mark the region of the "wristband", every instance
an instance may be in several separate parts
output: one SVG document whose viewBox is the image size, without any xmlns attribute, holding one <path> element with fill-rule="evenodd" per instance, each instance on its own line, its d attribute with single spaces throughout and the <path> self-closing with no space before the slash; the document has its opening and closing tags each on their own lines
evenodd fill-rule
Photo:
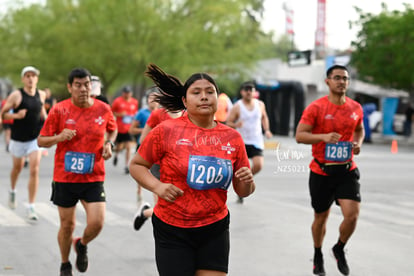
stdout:
<svg viewBox="0 0 414 276">
<path fill-rule="evenodd" d="M 108 142 L 111 146 L 112 151 L 113 150 L 115 146 L 114 142 L 110 141 L 112 140 L 108 140 L 106 141 L 105 142 L 105 146 Z"/>
</svg>

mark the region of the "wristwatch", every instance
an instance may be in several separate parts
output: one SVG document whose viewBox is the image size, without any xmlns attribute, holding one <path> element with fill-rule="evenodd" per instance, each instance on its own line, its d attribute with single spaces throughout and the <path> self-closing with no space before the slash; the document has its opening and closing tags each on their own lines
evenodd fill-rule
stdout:
<svg viewBox="0 0 414 276">
<path fill-rule="evenodd" d="M 115 146 L 114 142 L 113 142 L 110 140 L 106 140 L 105 142 L 105 146 L 107 143 L 110 143 L 111 147 L 112 151 L 113 150 Z"/>
</svg>

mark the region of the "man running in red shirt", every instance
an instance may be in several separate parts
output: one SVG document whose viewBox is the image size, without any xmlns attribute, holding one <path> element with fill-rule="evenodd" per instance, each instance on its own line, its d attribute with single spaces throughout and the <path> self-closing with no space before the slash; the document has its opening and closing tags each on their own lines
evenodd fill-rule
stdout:
<svg viewBox="0 0 414 276">
<path fill-rule="evenodd" d="M 103 184 L 105 177 L 104 161 L 111 157 L 116 133 L 116 123 L 109 106 L 101 101 L 93 99 L 90 95 L 91 89 L 91 75 L 86 69 L 78 68 L 72 70 L 69 76 L 67 85 L 71 98 L 57 103 L 51 110 L 38 138 L 38 144 L 42 147 L 49 147 L 56 145 L 55 161 L 51 199 L 58 208 L 60 220 L 60 228 L 58 234 L 58 241 L 60 249 L 62 262 L 61 267 L 61 276 L 72 276 L 72 268 L 69 258 L 70 248 L 73 240 L 74 249 L 77 254 L 76 267 L 81 272 L 86 272 L 88 265 L 87 246 L 100 232 L 104 224 L 105 208 L 105 193 Z M 85 209 L 87 224 L 82 237 L 73 239 L 73 234 L 76 222 L 76 205 L 79 199 Z"/>
<path fill-rule="evenodd" d="M 347 68 L 340 65 L 335 65 L 328 69 L 325 81 L 329 88 L 329 95 L 316 100 L 307 107 L 303 113 L 296 132 L 297 143 L 312 144 L 312 151 L 313 159 L 310 164 L 309 186 L 312 206 L 314 210 L 314 220 L 312 226 L 312 232 L 314 247 L 314 261 L 313 273 L 320 276 L 325 275 L 322 247 L 323 240 L 326 232 L 326 226 L 331 206 L 334 201 L 340 206 L 344 218 L 339 228 L 339 238 L 337 244 L 331 249 L 336 259 L 339 271 L 344 275 L 349 275 L 349 268 L 344 253 L 344 246 L 355 230 L 359 213 L 361 197 L 360 196 L 359 171 L 353 159 L 353 154 L 359 154 L 364 137 L 363 112 L 361 105 L 345 95 L 349 84 L 349 77 Z"/>
<path fill-rule="evenodd" d="M 116 118 L 118 133 L 116 139 L 116 143 L 115 154 L 113 162 L 114 166 L 118 165 L 117 164 L 118 158 L 118 153 L 124 149 L 125 149 L 125 173 L 128 174 L 129 172 L 128 168 L 130 157 L 131 148 L 133 143 L 133 137 L 129 134 L 129 130 L 133 120 L 134 116 L 138 110 L 138 101 L 132 95 L 132 89 L 127 86 L 122 89 L 122 95 L 118 97 L 113 101 L 112 105 L 112 109 L 113 113 Z"/>
</svg>

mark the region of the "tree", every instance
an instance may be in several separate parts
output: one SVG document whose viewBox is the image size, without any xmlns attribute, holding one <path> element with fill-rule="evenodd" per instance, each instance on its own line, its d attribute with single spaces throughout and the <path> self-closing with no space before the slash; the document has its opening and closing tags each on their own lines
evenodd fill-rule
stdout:
<svg viewBox="0 0 414 276">
<path fill-rule="evenodd" d="M 246 70 L 259 59 L 269 56 L 275 46 L 271 39 L 271 35 L 263 32 L 259 26 L 263 9 L 263 0 L 238 0 L 232 1 L 200 0 L 133 0 L 129 1 L 89 0 L 76 1 L 68 0 L 47 0 L 45 5 L 35 4 L 8 12 L 0 21 L 0 61 L 0 75 L 7 76 L 18 84 L 20 76 L 15 72 L 20 72 L 22 67 L 30 64 L 39 67 L 41 74 L 39 85 L 43 87 L 49 86 L 53 91 L 66 96 L 66 77 L 71 68 L 80 66 L 88 68 L 94 75 L 98 75 L 103 82 L 106 90 L 113 94 L 116 87 L 126 83 L 143 88 L 150 85 L 143 73 L 147 64 L 153 62 L 184 80 L 192 73 L 198 71 L 207 71 L 221 80 L 225 86 L 235 87 L 233 76 L 238 75 L 237 82 L 244 77 Z"/>
<path fill-rule="evenodd" d="M 387 87 L 401 89 L 414 92 L 414 51 L 411 50 L 414 43 L 414 31 L 412 27 L 414 24 L 414 11 L 409 5 L 405 5 L 405 11 L 389 11 L 384 3 L 382 5 L 382 11 L 379 15 L 375 15 L 368 13 L 363 13 L 361 9 L 355 8 L 359 14 L 359 18 L 356 22 L 351 22 L 351 26 L 360 26 L 361 28 L 357 36 L 357 40 L 351 43 L 356 48 L 352 55 L 352 59 L 351 64 L 357 68 L 360 78 L 361 79 Z"/>
</svg>

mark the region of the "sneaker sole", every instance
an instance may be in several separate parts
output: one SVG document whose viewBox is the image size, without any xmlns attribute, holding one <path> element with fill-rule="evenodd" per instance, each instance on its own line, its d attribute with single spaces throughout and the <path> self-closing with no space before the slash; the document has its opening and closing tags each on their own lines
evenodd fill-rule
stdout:
<svg viewBox="0 0 414 276">
<path fill-rule="evenodd" d="M 26 218 L 30 221 L 35 221 L 33 222 L 38 221 L 39 218 L 36 216 L 30 216 Z"/>
<path fill-rule="evenodd" d="M 321 276 L 326 276 L 326 273 L 317 273 L 313 272 L 314 275 Z"/>
<path fill-rule="evenodd" d="M 338 271 L 343 275 L 348 276 L 349 274 L 350 273 L 345 274 L 347 273 L 343 273 L 342 270 L 341 272 L 338 266 L 338 262 L 337 258 L 336 258 L 332 247 L 330 251 L 332 258 L 333 256 L 334 261 L 335 260 Z"/>
<path fill-rule="evenodd" d="M 313 271 L 313 275 L 322 276 L 326 276 L 326 272 L 314 272 L 314 269 Z M 324 265 L 323 266 L 324 268 Z"/>
</svg>

